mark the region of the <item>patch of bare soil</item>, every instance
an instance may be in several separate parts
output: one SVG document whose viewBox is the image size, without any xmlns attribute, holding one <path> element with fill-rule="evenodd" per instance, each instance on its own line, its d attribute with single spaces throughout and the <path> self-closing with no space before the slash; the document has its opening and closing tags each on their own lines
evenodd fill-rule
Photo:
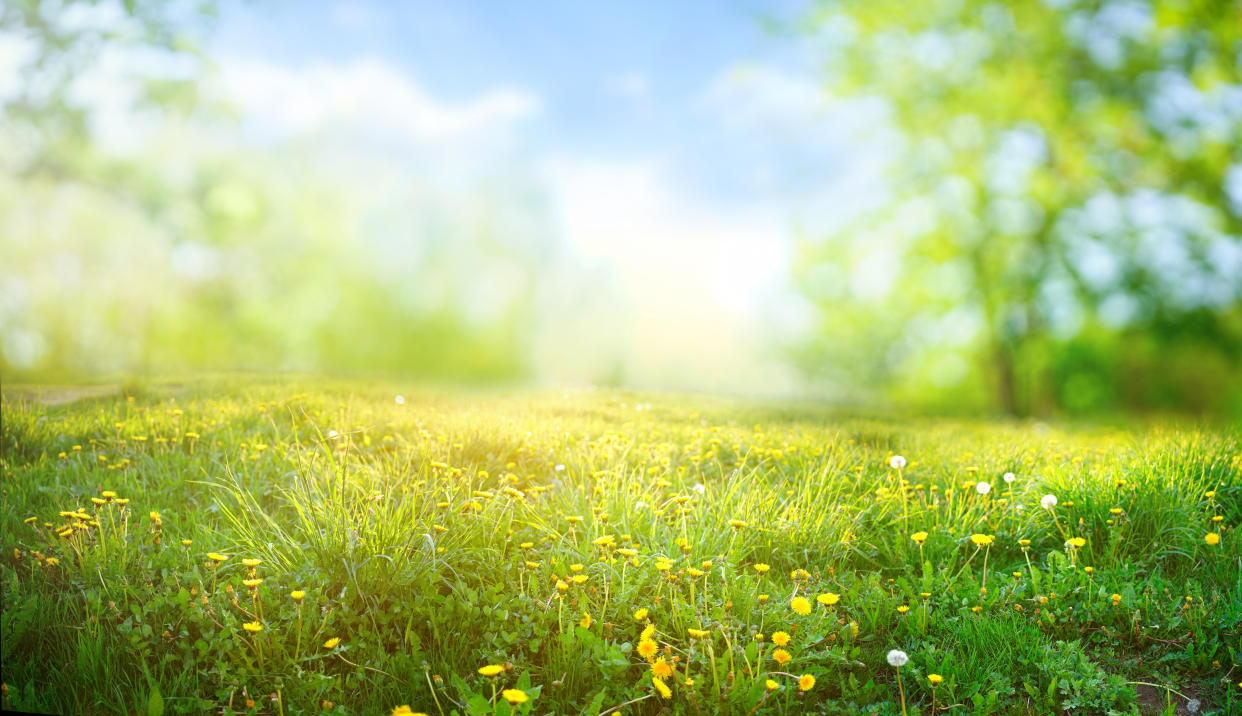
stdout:
<svg viewBox="0 0 1242 716">
<path fill-rule="evenodd" d="M 1210 706 L 1202 702 L 1196 688 L 1179 689 L 1186 697 L 1158 688 L 1146 685 L 1137 685 L 1135 689 L 1137 694 L 1137 702 L 1143 714 L 1165 714 L 1169 704 L 1173 705 L 1176 709 L 1172 712 L 1178 716 L 1188 716 L 1201 713 Z"/>
</svg>

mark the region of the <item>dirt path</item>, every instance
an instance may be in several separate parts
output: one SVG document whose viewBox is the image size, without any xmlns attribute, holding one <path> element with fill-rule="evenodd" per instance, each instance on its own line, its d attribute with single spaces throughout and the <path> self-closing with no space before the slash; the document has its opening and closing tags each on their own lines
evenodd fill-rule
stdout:
<svg viewBox="0 0 1242 716">
<path fill-rule="evenodd" d="M 35 403 L 50 406 L 69 404 L 83 399 L 106 397 L 119 394 L 121 389 L 119 385 L 79 386 L 33 385 L 19 385 L 11 388 L 5 387 L 1 390 L 4 401 L 15 401 Z"/>
</svg>

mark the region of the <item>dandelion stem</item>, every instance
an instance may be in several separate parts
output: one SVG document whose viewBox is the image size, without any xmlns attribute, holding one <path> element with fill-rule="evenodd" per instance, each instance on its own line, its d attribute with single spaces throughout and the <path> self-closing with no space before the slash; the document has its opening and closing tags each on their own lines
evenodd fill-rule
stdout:
<svg viewBox="0 0 1242 716">
<path fill-rule="evenodd" d="M 297 624 L 297 632 L 295 644 L 295 661 L 300 660 L 300 644 L 302 632 L 302 606 L 300 600 L 298 604 L 297 615 L 298 619 Z"/>
<path fill-rule="evenodd" d="M 907 716 L 906 704 L 904 694 L 904 688 L 902 684 L 900 673 L 900 667 L 897 667 L 897 677 L 902 710 L 903 716 Z"/>
<path fill-rule="evenodd" d="M 438 699 L 433 683 L 432 683 L 429 671 L 425 669 L 424 674 L 428 684 L 429 690 L 437 707 L 438 712 L 443 716 L 443 709 Z"/>
<path fill-rule="evenodd" d="M 636 698 L 600 712 L 598 716 L 605 716 L 626 706 L 640 702 L 650 698 L 654 695 L 648 694 L 641 697 Z"/>
</svg>

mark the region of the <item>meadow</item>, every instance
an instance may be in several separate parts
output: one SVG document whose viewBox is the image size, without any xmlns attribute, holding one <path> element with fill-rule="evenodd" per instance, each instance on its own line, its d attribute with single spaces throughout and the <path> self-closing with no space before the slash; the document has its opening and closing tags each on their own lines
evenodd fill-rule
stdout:
<svg viewBox="0 0 1242 716">
<path fill-rule="evenodd" d="M 0 448 L 4 478 L 0 525 L 4 707 L 47 713 L 632 714 L 675 713 L 1053 714 L 1242 712 L 1242 549 L 1233 530 L 1242 517 L 1242 430 L 1176 421 L 1131 422 L 1122 427 L 845 415 L 814 406 L 601 390 L 498 392 L 413 389 L 388 383 L 219 379 L 151 384 L 55 404 L 25 390 L 5 393 Z"/>
</svg>

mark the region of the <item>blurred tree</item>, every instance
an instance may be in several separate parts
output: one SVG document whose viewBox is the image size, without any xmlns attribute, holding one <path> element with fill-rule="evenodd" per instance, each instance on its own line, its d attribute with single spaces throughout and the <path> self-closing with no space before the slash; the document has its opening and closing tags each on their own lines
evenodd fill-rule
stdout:
<svg viewBox="0 0 1242 716">
<path fill-rule="evenodd" d="M 169 75 L 167 66 L 203 70 L 200 43 L 215 18 L 215 3 L 209 0 L 17 0 L 0 5 L 0 31 L 23 58 L 15 93 L 1 98 L 6 130 L 19 136 L 20 155 L 11 159 L 23 173 L 48 173 L 55 177 L 75 177 L 84 173 L 83 167 L 93 159 L 89 122 L 89 92 L 79 85 L 88 68 L 104 60 L 104 51 L 121 49 L 145 61 L 146 72 L 134 72 L 141 91 L 130 97 L 109 98 L 164 109 L 191 109 L 199 73 L 192 71 Z"/>
<path fill-rule="evenodd" d="M 826 49 L 828 83 L 836 97 L 878 97 L 899 137 L 877 134 L 888 163 L 887 193 L 842 219 L 835 228 L 802 240 L 797 279 L 822 316 L 819 334 L 801 346 L 800 361 L 812 372 L 848 365 L 833 378 L 891 388 L 898 398 L 958 405 L 979 401 L 1013 414 L 1116 408 L 1242 409 L 1242 33 L 1242 7 L 1233 0 L 1186 0 L 1179 2 L 1045 0 L 1008 3 L 979 0 L 910 3 L 900 0 L 822 0 L 806 18 L 806 28 Z"/>
<path fill-rule="evenodd" d="M 16 83 L 0 83 L 0 250 L 0 371 L 34 379 L 74 379 L 87 375 L 215 369 L 342 371 L 459 378 L 507 379 L 527 373 L 537 274 L 555 248 L 544 220 L 543 198 L 520 171 L 470 178 L 450 198 L 435 192 L 427 157 L 382 150 L 379 161 L 340 135 L 290 135 L 266 144 L 248 143 L 240 127 L 244 121 L 202 47 L 215 24 L 215 3 L 198 0 L 18 0 L 0 6 L 0 55 L 20 67 Z M 348 146 L 348 164 L 332 154 L 335 139 Z M 343 165 L 364 168 L 347 176 Z"/>
</svg>

